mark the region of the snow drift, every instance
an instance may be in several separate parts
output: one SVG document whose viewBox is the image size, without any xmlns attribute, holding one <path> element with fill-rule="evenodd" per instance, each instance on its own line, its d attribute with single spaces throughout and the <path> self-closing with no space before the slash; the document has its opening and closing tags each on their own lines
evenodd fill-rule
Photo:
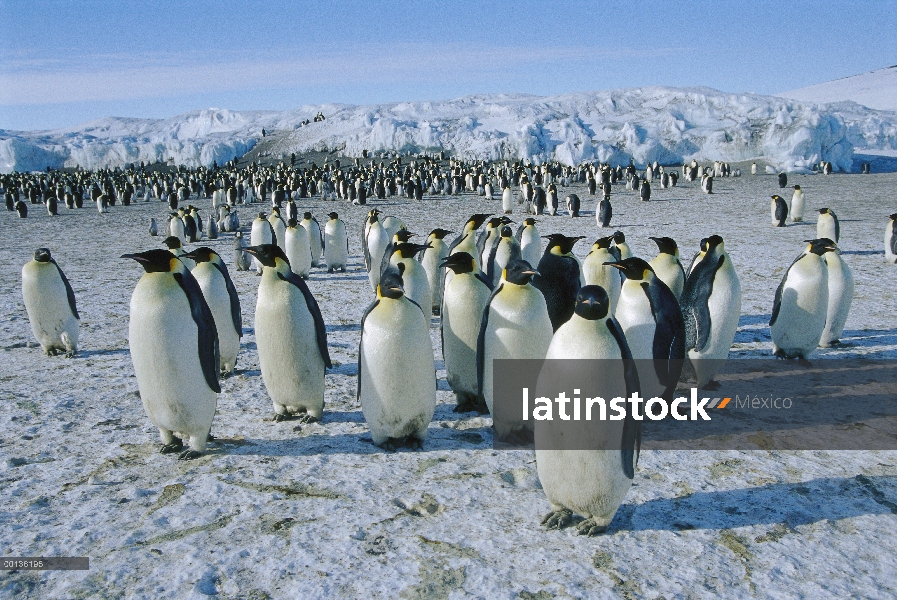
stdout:
<svg viewBox="0 0 897 600">
<path fill-rule="evenodd" d="M 358 157 L 365 151 L 431 151 L 443 149 L 466 159 L 498 160 L 503 159 L 555 160 L 571 165 L 588 159 L 627 164 L 631 158 L 638 166 L 653 161 L 671 165 L 693 159 L 735 161 L 762 159 L 779 170 L 804 171 L 822 159 L 832 162 L 836 170 L 850 171 L 855 148 L 897 150 L 897 113 L 873 110 L 850 102 L 826 105 L 753 94 L 729 94 L 706 88 L 673 88 L 651 87 L 545 97 L 501 94 L 469 96 L 446 101 L 414 102 L 361 106 L 333 105 L 306 106 L 285 112 L 206 109 L 166 119 L 105 118 L 63 130 L 22 132 L 0 131 L 0 172 L 70 166 L 93 168 L 121 165 L 129 162 L 169 160 L 191 166 L 220 164 L 252 149 L 260 141 L 262 128 L 277 134 L 265 140 L 266 151 L 277 157 L 305 151 L 336 151 Z M 320 111 L 327 119 L 302 125 Z"/>
</svg>

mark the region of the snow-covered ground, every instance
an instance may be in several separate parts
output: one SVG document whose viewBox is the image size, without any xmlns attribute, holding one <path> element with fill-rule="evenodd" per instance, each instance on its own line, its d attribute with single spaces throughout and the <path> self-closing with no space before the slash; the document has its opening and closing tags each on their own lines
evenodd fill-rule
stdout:
<svg viewBox="0 0 897 600">
<path fill-rule="evenodd" d="M 544 97 L 515 94 L 474 95 L 451 100 L 358 106 L 338 105 L 305 106 L 285 112 L 206 109 L 164 119 L 106 118 L 62 130 L 21 132 L 0 130 L 0 172 L 39 170 L 64 167 L 98 168 L 142 161 L 168 161 L 191 166 L 221 164 L 250 150 L 259 140 L 263 128 L 278 135 L 269 142 L 275 155 L 325 150 L 361 157 L 363 151 L 419 151 L 443 148 L 464 159 L 509 159 L 556 160 L 570 165 L 589 159 L 626 164 L 632 157 L 638 165 L 656 161 L 670 165 L 694 159 L 736 162 L 763 158 L 776 169 L 805 172 L 821 160 L 831 161 L 837 171 L 851 171 L 854 147 L 875 155 L 875 149 L 897 150 L 897 114 L 846 103 L 831 106 L 770 96 L 726 93 L 708 88 L 650 87 Z M 300 125 L 321 111 L 327 120 Z"/>
<path fill-rule="evenodd" d="M 160 246 L 145 232 L 151 215 L 164 222 L 165 206 L 159 202 L 112 208 L 106 216 L 87 208 L 51 218 L 36 208 L 25 221 L 3 212 L 0 275 L 0 541 L 5 556 L 90 556 L 90 571 L 14 572 L 0 577 L 2 598 L 332 598 L 336 597 L 483 598 L 753 598 L 894 598 L 897 585 L 897 452 L 759 451 L 652 451 L 642 454 L 633 487 L 606 535 L 592 538 L 540 528 L 538 519 L 550 509 L 538 482 L 532 451 L 493 451 L 490 419 L 452 413 L 454 400 L 444 381 L 436 318 L 431 331 L 439 375 L 439 403 L 424 450 L 385 453 L 372 445 L 355 393 L 359 320 L 372 295 L 360 256 L 359 230 L 366 208 L 315 200 L 302 203 L 320 217 L 334 209 L 348 222 L 352 257 L 349 273 L 328 275 L 316 269 L 309 283 L 323 310 L 334 367 L 327 375 L 325 417 L 319 424 L 275 423 L 260 374 L 252 324 L 258 277 L 231 269 L 241 299 L 246 330 L 236 376 L 223 382 L 213 432 L 218 438 L 203 458 L 186 463 L 158 453 L 158 435 L 141 408 L 127 343 L 129 297 L 143 270 L 118 255 Z M 650 235 L 675 237 L 687 258 L 703 236 L 722 234 L 743 284 L 742 317 L 732 356 L 769 356 L 771 344 L 767 325 L 774 293 L 783 272 L 815 232 L 814 208 L 832 207 L 841 219 L 843 254 L 856 276 L 856 295 L 841 349 L 819 350 L 819 356 L 897 358 L 895 267 L 883 261 L 882 238 L 887 216 L 895 211 L 896 174 L 791 176 L 806 191 L 808 223 L 776 229 L 769 224 L 769 195 L 779 192 L 774 175 L 718 179 L 709 197 L 695 183 L 653 193 L 650 204 L 615 187 L 613 225 L 624 232 L 637 255 L 654 256 Z M 49 247 L 73 284 L 82 318 L 80 352 L 74 359 L 44 357 L 34 343 L 20 294 L 20 268 L 40 245 Z M 375 203 L 387 214 L 399 215 L 418 234 L 438 226 L 457 230 L 467 215 L 500 207 L 466 195 Z M 540 231 L 588 236 L 575 250 L 582 258 L 598 233 L 592 211 L 596 199 L 577 187 L 587 209 L 583 218 L 541 217 Z M 231 234 L 209 243 L 232 265 Z M 255 210 L 240 208 L 244 225 Z"/>
<path fill-rule="evenodd" d="M 783 97 L 818 103 L 828 103 L 846 101 L 851 101 L 873 109 L 893 111 L 897 111 L 897 65 L 814 85 L 778 94 Z"/>
</svg>

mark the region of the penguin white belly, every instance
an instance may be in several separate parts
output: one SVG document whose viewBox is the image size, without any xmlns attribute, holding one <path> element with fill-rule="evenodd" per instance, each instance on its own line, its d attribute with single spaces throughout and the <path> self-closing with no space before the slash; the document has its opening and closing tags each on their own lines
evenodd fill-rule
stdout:
<svg viewBox="0 0 897 600">
<path fill-rule="evenodd" d="M 314 320 L 309 311 L 304 296 L 300 290 L 287 282 L 279 280 L 274 269 L 266 269 L 259 287 L 255 318 L 255 334 L 261 369 L 264 382 L 277 414 L 294 413 L 304 410 L 311 416 L 319 419 L 323 413 L 325 366 L 318 348 Z"/>
<path fill-rule="evenodd" d="M 311 255 L 307 231 L 302 227 L 291 227 L 286 229 L 284 236 L 284 251 L 290 264 L 291 271 L 300 277 L 307 278 L 311 267 Z"/>
<path fill-rule="evenodd" d="M 270 244 L 273 242 L 269 224 L 263 220 L 257 219 L 252 223 L 250 237 L 250 245 L 255 246 L 266 244 Z M 257 272 L 262 273 L 262 265 L 257 258 L 253 257 L 253 261 Z"/>
<path fill-rule="evenodd" d="M 379 305 L 365 318 L 360 358 L 360 397 L 363 414 L 370 428 L 374 444 L 381 445 L 390 438 L 403 438 L 409 435 L 424 441 L 435 410 L 436 398 L 435 364 L 428 324 L 419 308 L 402 298 L 395 300 L 381 297 Z"/>
<path fill-rule="evenodd" d="M 684 285 L 684 272 L 679 263 L 672 254 L 662 253 L 649 262 L 657 277 L 667 285 L 678 300 L 680 298 Z"/>
<path fill-rule="evenodd" d="M 408 258 L 392 263 L 397 266 L 399 261 L 405 265 L 402 276 L 404 287 L 406 297 L 419 305 L 429 324 L 429 317 L 432 313 L 432 293 L 430 289 L 426 271 L 423 268 L 414 258 Z"/>
<path fill-rule="evenodd" d="M 372 227 L 367 240 L 368 252 L 371 261 L 368 276 L 372 287 L 375 291 L 380 279 L 380 267 L 382 263 L 384 253 L 389 243 L 389 238 L 382 227 Z"/>
<path fill-rule="evenodd" d="M 771 203 L 771 223 L 774 225 L 778 225 L 779 221 L 777 217 L 776 216 L 776 212 L 777 204 L 776 200 L 772 200 Z"/>
<path fill-rule="evenodd" d="M 802 222 L 804 214 L 805 204 L 804 196 L 803 192 L 798 190 L 793 194 L 791 203 L 790 212 L 792 222 Z"/>
<path fill-rule="evenodd" d="M 220 368 L 222 372 L 229 373 L 233 372 L 240 347 L 240 338 L 234 326 L 231 311 L 231 302 L 224 277 L 218 269 L 210 262 L 203 262 L 198 264 L 191 273 L 197 281 L 214 318 L 219 340 Z"/>
<path fill-rule="evenodd" d="M 740 318 L 742 300 L 740 281 L 727 255 L 725 264 L 716 272 L 712 291 L 707 301 L 711 322 L 710 333 L 705 346 L 701 352 L 689 350 L 688 355 L 693 361 L 696 375 L 697 387 L 701 388 L 716 376 L 723 366 L 723 361 L 727 358 L 734 340 Z"/>
<path fill-rule="evenodd" d="M 329 223 L 325 225 L 324 238 L 325 238 L 324 251 L 325 266 L 329 269 L 345 269 L 348 262 L 347 235 L 345 225 L 341 222 L 335 225 Z"/>
<path fill-rule="evenodd" d="M 180 218 L 174 216 L 169 222 L 169 235 L 177 237 L 180 239 L 182 245 L 186 245 L 186 238 L 184 225 Z"/>
<path fill-rule="evenodd" d="M 656 326 L 649 301 L 639 282 L 627 280 L 623 285 L 617 309 L 614 314 L 630 347 L 633 359 L 653 360 L 653 343 Z"/>
<path fill-rule="evenodd" d="M 202 370 L 197 349 L 198 333 L 186 295 L 174 279 L 168 273 L 146 273 L 135 287 L 130 306 L 129 346 L 142 402 L 148 417 L 158 428 L 190 438 L 190 447 L 200 452 L 204 449 L 216 409 L 217 394 L 209 388 Z"/>
<path fill-rule="evenodd" d="M 616 314 L 621 291 L 621 285 L 620 272 L 613 267 L 604 265 L 605 262 L 611 262 L 616 259 L 604 249 L 591 252 L 583 262 L 582 269 L 585 285 L 597 285 L 602 287 L 608 295 L 610 304 L 609 309 L 610 314 Z"/>
<path fill-rule="evenodd" d="M 441 240 L 435 240 L 432 242 L 433 248 L 426 250 L 421 261 L 421 265 L 426 273 L 432 297 L 431 304 L 431 309 L 438 309 L 442 303 L 444 269 L 439 266 L 444 258 L 448 255 L 448 246 Z"/>
<path fill-rule="evenodd" d="M 441 314 L 442 321 L 443 349 L 447 381 L 453 391 L 476 396 L 478 392 L 476 351 L 483 310 L 491 294 L 490 290 L 472 275 L 465 275 L 454 278 L 446 287 Z"/>
<path fill-rule="evenodd" d="M 820 214 L 817 223 L 817 238 L 827 238 L 837 243 L 838 241 L 836 234 L 835 221 L 829 214 Z"/>
<path fill-rule="evenodd" d="M 533 228 L 527 228 L 522 232 L 520 240 L 522 259 L 529 263 L 533 268 L 537 267 L 542 255 L 541 240 L 538 235 L 538 232 Z"/>
<path fill-rule="evenodd" d="M 513 195 L 510 189 L 506 188 L 502 194 L 502 209 L 505 214 L 511 214 L 513 210 Z"/>
<path fill-rule="evenodd" d="M 274 238 L 276 239 L 276 243 L 286 254 L 285 241 L 285 236 L 286 226 L 280 218 L 277 218 L 270 221 L 272 229 L 274 233 Z"/>
<path fill-rule="evenodd" d="M 820 341 L 820 347 L 830 347 L 832 343 L 839 340 L 844 328 L 852 302 L 854 293 L 854 277 L 849 267 L 837 251 L 825 253 L 824 258 L 827 266 L 828 284 L 828 304 L 826 322 Z"/>
<path fill-rule="evenodd" d="M 774 352 L 782 351 L 788 357 L 798 357 L 807 358 L 818 345 L 825 325 L 828 306 L 828 287 L 826 267 L 823 260 L 814 254 L 812 260 L 805 256 L 790 268 L 782 292 L 780 308 L 775 322 L 771 327 L 771 334 Z"/>
<path fill-rule="evenodd" d="M 45 354 L 55 351 L 64 351 L 72 356 L 77 350 L 79 322 L 72 312 L 68 302 L 67 291 L 56 267 L 51 262 L 43 263 L 29 261 L 22 269 L 22 292 L 27 314 L 35 337 L 40 344 Z"/>
<path fill-rule="evenodd" d="M 320 263 L 323 250 L 321 240 L 321 234 L 320 229 L 315 221 L 307 220 L 309 221 L 303 220 L 300 224 L 305 227 L 309 237 L 309 242 L 312 260 L 312 266 L 320 266 L 321 262 Z"/>
<path fill-rule="evenodd" d="M 892 241 L 897 232 L 895 232 L 895 224 L 897 221 L 889 220 L 889 221 L 886 227 L 884 239 L 884 251 L 886 260 L 891 263 L 897 263 L 897 255 L 893 251 L 894 246 Z"/>
<path fill-rule="evenodd" d="M 493 278 L 492 282 L 494 286 L 501 277 L 502 272 L 510 261 L 516 254 L 520 254 L 514 248 L 516 241 L 509 243 L 500 241 L 495 255 L 493 267 Z"/>
</svg>

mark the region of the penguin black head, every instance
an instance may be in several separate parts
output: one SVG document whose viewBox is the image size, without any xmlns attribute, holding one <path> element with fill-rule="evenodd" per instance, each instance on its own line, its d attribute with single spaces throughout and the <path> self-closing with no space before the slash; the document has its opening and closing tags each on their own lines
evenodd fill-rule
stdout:
<svg viewBox="0 0 897 600">
<path fill-rule="evenodd" d="M 774 200 L 780 200 L 784 201 L 785 200 L 780 197 L 782 196 L 777 195 L 773 195 L 770 197 Z"/>
<path fill-rule="evenodd" d="M 506 216 L 503 216 L 499 218 L 499 222 L 502 224 L 506 225 L 515 222 Z"/>
<path fill-rule="evenodd" d="M 438 240 L 444 239 L 446 235 L 454 232 L 440 228 L 437 228 L 433 230 L 428 234 Z"/>
<path fill-rule="evenodd" d="M 615 236 L 611 235 L 605 237 L 599 238 L 593 243 L 593 248 L 600 249 L 605 249 L 610 248 L 612 242 Z"/>
<path fill-rule="evenodd" d="M 496 217 L 488 219 L 487 227 L 495 228 L 499 226 L 501 223 L 501 218 L 497 217 Z"/>
<path fill-rule="evenodd" d="M 193 260 L 198 263 L 212 261 L 217 254 L 214 250 L 208 247 L 202 247 L 194 249 L 190 252 L 185 254 L 184 256 Z"/>
<path fill-rule="evenodd" d="M 457 252 L 447 257 L 446 257 L 440 265 L 440 267 L 449 268 L 456 274 L 460 274 L 473 272 L 475 268 L 475 262 L 472 256 L 466 252 Z"/>
<path fill-rule="evenodd" d="M 801 189 L 800 185 L 795 185 L 794 184 L 793 189 L 797 190 L 801 190 Z"/>
<path fill-rule="evenodd" d="M 588 285 L 581 288 L 577 295 L 574 309 L 574 313 L 587 320 L 596 320 L 605 318 L 608 314 L 610 305 L 608 295 L 603 287 L 596 285 Z"/>
<path fill-rule="evenodd" d="M 503 278 L 510 283 L 518 285 L 525 285 L 530 282 L 533 276 L 539 274 L 527 261 L 516 259 L 509 262 L 503 273 Z"/>
<path fill-rule="evenodd" d="M 669 237 L 649 237 L 657 244 L 659 252 L 669 254 L 674 256 L 678 253 L 678 248 L 675 240 Z"/>
<path fill-rule="evenodd" d="M 257 216 L 258 219 L 262 219 L 262 220 L 266 219 L 267 214 L 263 212 L 259 212 Z"/>
<path fill-rule="evenodd" d="M 479 213 L 473 215 L 468 219 L 466 223 L 473 225 L 473 230 L 479 229 L 482 225 L 491 215 L 490 213 Z"/>
<path fill-rule="evenodd" d="M 308 220 L 312 219 L 312 213 L 310 212 L 304 212 L 303 217 L 304 220 Z"/>
<path fill-rule="evenodd" d="M 723 238 L 718 235 L 713 235 L 709 237 L 702 239 L 700 245 L 701 251 L 706 253 L 711 251 L 718 246 L 723 245 Z"/>
<path fill-rule="evenodd" d="M 334 212 L 332 212 L 328 214 L 328 216 L 331 220 L 335 220 L 338 219 L 338 213 Z"/>
<path fill-rule="evenodd" d="M 612 236 L 613 240 L 615 244 L 620 244 L 626 242 L 624 233 L 620 231 L 616 231 Z"/>
<path fill-rule="evenodd" d="M 895 214 L 891 214 L 889 217 L 890 220 L 894 220 L 897 221 L 897 213 L 893 213 Z"/>
<path fill-rule="evenodd" d="M 411 258 L 420 251 L 433 247 L 429 244 L 426 245 L 403 242 L 396 245 L 393 250 L 394 255 L 397 251 L 402 258 Z M 404 268 L 404 265 L 399 265 L 403 268 Z"/>
<path fill-rule="evenodd" d="M 167 250 L 159 249 L 153 249 L 141 253 L 125 254 L 120 257 L 136 260 L 144 268 L 147 273 L 166 272 L 170 272 L 176 269 L 176 264 L 183 264 Z M 176 261 L 175 265 L 173 268 L 173 261 Z"/>
<path fill-rule="evenodd" d="M 287 226 L 291 228 L 295 228 L 298 226 L 298 222 L 296 218 L 290 218 L 287 223 Z"/>
<path fill-rule="evenodd" d="M 553 248 L 558 248 L 559 253 L 565 255 L 571 253 L 575 243 L 586 236 L 581 236 L 569 237 L 562 234 L 554 233 L 547 236 L 542 236 L 549 241 L 548 242 L 545 252 L 551 252 Z"/>
<path fill-rule="evenodd" d="M 170 236 L 165 239 L 162 243 L 172 250 L 183 247 L 181 241 L 177 236 Z"/>
<path fill-rule="evenodd" d="M 803 240 L 810 245 L 807 248 L 807 252 L 821 256 L 827 252 L 838 250 L 837 246 L 834 241 L 828 238 L 817 238 L 819 239 Z"/>
<path fill-rule="evenodd" d="M 275 244 L 263 244 L 255 246 L 244 247 L 244 251 L 255 257 L 264 267 L 276 267 L 276 259 L 281 259 L 289 266 L 289 261 L 283 250 Z"/>
<path fill-rule="evenodd" d="M 401 243 L 407 243 L 411 237 L 415 236 L 416 234 L 410 232 L 403 228 L 397 231 L 394 235 L 394 239 Z"/>
<path fill-rule="evenodd" d="M 533 225 L 538 221 L 532 217 L 528 217 L 524 219 L 524 224 L 528 226 L 531 226 Z"/>
<path fill-rule="evenodd" d="M 404 295 L 403 282 L 401 275 L 397 270 L 390 269 L 382 274 L 377 289 L 378 296 L 392 299 L 396 299 L 400 298 Z"/>
<path fill-rule="evenodd" d="M 514 236 L 513 232 L 509 226 L 505 225 L 506 226 L 503 226 L 500 232 L 500 236 L 502 237 L 509 238 Z"/>
<path fill-rule="evenodd" d="M 49 249 L 45 248 L 37 248 L 34 254 L 34 260 L 43 263 L 47 263 L 51 261 L 51 253 Z"/>
<path fill-rule="evenodd" d="M 646 279 L 648 272 L 653 273 L 653 270 L 647 262 L 640 258 L 635 257 L 631 257 L 619 261 L 603 263 L 606 265 L 612 266 L 620 270 L 625 276 L 628 279 L 636 281 Z"/>
<path fill-rule="evenodd" d="M 819 214 L 825 214 L 829 212 L 831 210 L 828 208 L 822 208 L 818 209 L 818 211 Z"/>
</svg>

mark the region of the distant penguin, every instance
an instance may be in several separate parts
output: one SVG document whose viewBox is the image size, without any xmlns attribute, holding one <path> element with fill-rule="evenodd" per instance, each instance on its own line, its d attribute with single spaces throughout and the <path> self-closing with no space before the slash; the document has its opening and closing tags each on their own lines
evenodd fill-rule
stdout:
<svg viewBox="0 0 897 600">
<path fill-rule="evenodd" d="M 641 258 L 632 257 L 609 264 L 621 270 L 625 276 L 615 317 L 622 329 L 634 359 L 652 361 L 654 373 L 639 372 L 644 398 L 661 397 L 668 401 L 672 399 L 682 370 L 685 353 L 685 327 L 679 305 L 673 293 L 666 284 L 657 277 L 648 263 Z"/>
<path fill-rule="evenodd" d="M 806 240 L 809 244 L 807 248 L 787 269 L 775 293 L 770 325 L 774 355 L 781 358 L 791 358 L 808 359 L 820 342 L 826 323 L 828 308 L 828 270 L 822 254 L 838 249 L 830 239 Z"/>
<path fill-rule="evenodd" d="M 494 410 L 493 399 L 493 364 L 496 359 L 544 359 L 553 335 L 553 329 L 544 296 L 529 283 L 537 272 L 523 260 L 509 263 L 498 285 L 493 292 L 484 310 L 477 344 L 478 378 L 478 388 L 491 414 Z M 496 429 L 495 435 L 500 440 L 516 436 L 516 427 L 506 428 L 502 425 L 502 430 Z M 520 427 L 525 429 L 524 424 L 521 419 Z"/>
<path fill-rule="evenodd" d="M 283 249 L 289 263 L 291 271 L 302 279 L 308 279 L 311 266 L 311 253 L 307 230 L 303 227 L 299 226 L 295 219 L 291 219 L 288 226 L 285 230 L 283 235 L 284 241 Z"/>
<path fill-rule="evenodd" d="M 187 241 L 184 223 L 179 217 L 177 212 L 172 212 L 170 215 L 170 219 L 168 224 L 169 236 L 173 236 L 178 238 L 182 245 L 186 245 Z"/>
<path fill-rule="evenodd" d="M 458 252 L 445 258 L 440 266 L 451 269 L 455 275 L 445 287 L 442 299 L 440 329 L 447 382 L 455 394 L 457 401 L 455 412 L 477 411 L 483 413 L 488 411 L 484 399 L 479 393 L 477 374 L 477 342 L 481 326 L 483 311 L 492 293 L 492 285 L 481 273 L 474 258 L 468 252 Z"/>
<path fill-rule="evenodd" d="M 159 430 L 164 454 L 183 450 L 183 438 L 189 438 L 189 449 L 180 452 L 179 459 L 188 460 L 198 457 L 205 449 L 215 412 L 220 387 L 218 378 L 220 359 L 215 321 L 197 282 L 181 261 L 174 258 L 170 252 L 160 249 L 121 256 L 137 261 L 146 271 L 135 286 L 130 305 L 129 346 L 141 399 L 149 419 Z"/>
<path fill-rule="evenodd" d="M 833 241 L 837 244 L 840 240 L 840 227 L 838 219 L 833 210 L 827 208 L 818 209 L 819 215 L 817 222 L 817 239 L 827 238 Z"/>
<path fill-rule="evenodd" d="M 14 206 L 19 218 L 27 218 L 28 211 L 27 204 L 21 200 L 16 201 Z"/>
<path fill-rule="evenodd" d="M 257 246 L 268 244 L 276 244 L 273 230 L 270 224 L 267 220 L 265 212 L 260 212 L 252 223 L 250 235 L 250 245 Z M 256 272 L 260 276 L 262 273 L 262 264 L 257 258 L 253 258 Z"/>
<path fill-rule="evenodd" d="M 603 198 L 598 204 L 596 212 L 596 220 L 599 228 L 604 228 L 609 227 L 613 214 L 612 207 L 608 198 Z"/>
<path fill-rule="evenodd" d="M 390 241 L 395 234 L 395 233 L 402 229 L 407 229 L 406 224 L 399 218 L 392 216 L 386 216 L 381 220 L 383 228 L 387 231 Z"/>
<path fill-rule="evenodd" d="M 40 344 L 45 355 L 49 356 L 65 352 L 66 357 L 73 357 L 77 351 L 80 317 L 77 310 L 74 292 L 68 280 L 62 270 L 51 256 L 50 249 L 38 247 L 32 260 L 25 264 L 22 270 L 22 293 L 27 314 L 35 337 Z"/>
<path fill-rule="evenodd" d="M 432 291 L 429 285 L 427 272 L 415 258 L 416 254 L 426 249 L 428 246 L 405 242 L 400 242 L 393 247 L 389 259 L 389 264 L 398 270 L 403 282 L 403 292 L 406 298 L 420 306 L 428 320 L 432 314 Z"/>
<path fill-rule="evenodd" d="M 198 227 L 195 219 L 189 213 L 185 213 L 182 218 L 184 225 L 184 233 L 187 243 L 196 243 L 199 239 Z"/>
<path fill-rule="evenodd" d="M 799 185 L 795 185 L 791 201 L 790 212 L 792 222 L 801 222 L 803 221 L 805 206 L 805 200 L 804 193 Z"/>
<path fill-rule="evenodd" d="M 580 535 L 598 535 L 606 530 L 631 486 L 639 456 L 642 424 L 628 410 L 626 418 L 619 421 L 601 421 L 590 423 L 539 421 L 535 423 L 534 432 L 537 471 L 541 485 L 550 503 L 552 512 L 542 519 L 542 524 L 551 529 L 560 529 L 573 524 L 574 513 L 586 518 L 576 525 Z M 630 397 L 641 392 L 638 372 L 622 330 L 611 314 L 607 293 L 600 286 L 585 286 L 578 293 L 573 317 L 555 333 L 547 352 L 546 359 L 580 360 L 602 360 L 602 377 L 597 388 L 589 392 L 601 398 Z M 539 384 L 553 390 L 553 381 L 544 382 L 543 377 L 550 379 L 554 365 L 546 365 L 541 374 Z M 564 439 L 577 439 L 570 448 L 562 447 Z M 587 450 L 575 445 L 587 440 L 593 448 Z M 572 428 L 579 428 L 576 435 L 570 436 Z"/>
<path fill-rule="evenodd" d="M 393 270 L 387 270 L 380 278 L 376 288 L 376 298 L 362 316 L 358 357 L 357 396 L 375 445 L 391 450 L 403 444 L 421 448 L 436 407 L 436 390 L 435 363 L 429 329 L 429 315 L 405 296 L 401 277 Z"/>
<path fill-rule="evenodd" d="M 513 195 L 510 187 L 505 187 L 502 193 L 502 209 L 505 214 L 511 214 L 513 211 L 512 207 L 513 205 Z"/>
<path fill-rule="evenodd" d="M 698 388 L 715 389 L 720 386 L 713 379 L 721 369 L 734 340 L 741 312 L 741 288 L 740 281 L 720 236 L 714 235 L 701 240 L 701 249 L 690 268 L 680 299 L 680 305 L 685 323 L 686 351 L 694 369 Z"/>
<path fill-rule="evenodd" d="M 537 220 L 532 217 L 527 217 L 518 228 L 516 237 L 520 245 L 522 259 L 530 264 L 537 264 L 542 257 L 541 238 L 539 232 L 536 226 Z"/>
<path fill-rule="evenodd" d="M 385 253 L 391 241 L 392 237 L 379 221 L 379 216 L 375 213 L 369 216 L 367 237 L 364 245 L 365 259 L 365 264 L 368 271 L 369 281 L 375 293 L 381 274 L 381 266 L 383 262 Z"/>
<path fill-rule="evenodd" d="M 651 195 L 651 185 L 647 180 L 643 179 L 641 183 L 639 191 L 641 199 L 644 202 L 650 201 Z"/>
<path fill-rule="evenodd" d="M 328 214 L 329 219 L 325 224 L 323 235 L 324 237 L 324 262 L 329 274 L 338 269 L 345 273 L 348 260 L 348 237 L 345 223 L 341 220 L 336 212 L 332 212 Z"/>
<path fill-rule="evenodd" d="M 234 262 L 238 271 L 248 271 L 252 264 L 250 255 L 244 251 L 246 244 L 242 232 L 236 232 L 233 243 L 234 253 Z"/>
<path fill-rule="evenodd" d="M 611 243 L 614 236 L 609 236 L 598 239 L 594 242 L 588 255 L 583 262 L 582 267 L 585 285 L 602 287 L 608 295 L 611 315 L 615 312 L 618 302 L 622 285 L 620 273 L 617 269 L 607 264 L 619 259 L 611 253 Z"/>
<path fill-rule="evenodd" d="M 158 236 L 158 226 L 154 218 L 151 218 L 151 221 L 149 227 L 149 235 L 152 236 Z"/>
<path fill-rule="evenodd" d="M 826 321 L 819 345 L 824 348 L 839 344 L 852 302 L 854 294 L 854 279 L 851 269 L 841 256 L 840 249 L 824 253 L 823 258 L 826 264 L 828 279 L 828 301 Z"/>
<path fill-rule="evenodd" d="M 771 214 L 772 224 L 777 227 L 785 227 L 788 214 L 788 206 L 785 200 L 780 195 L 773 195 L 771 203 Z"/>
<path fill-rule="evenodd" d="M 484 272 L 486 271 L 488 259 L 493 243 L 499 238 L 501 228 L 506 224 L 512 222 L 506 216 L 500 217 L 490 218 L 486 223 L 484 230 L 480 232 L 477 238 L 477 256 L 480 267 Z"/>
<path fill-rule="evenodd" d="M 318 304 L 305 282 L 291 271 L 287 257 L 279 247 L 273 244 L 247 247 L 247 252 L 262 263 L 263 271 L 259 285 L 254 324 L 256 341 L 263 380 L 273 404 L 276 422 L 290 419 L 297 415 L 304 422 L 321 420 L 324 405 L 325 369 L 332 366 L 328 350 L 325 324 Z"/>
<path fill-rule="evenodd" d="M 207 235 L 209 240 L 214 240 L 218 239 L 219 235 L 219 231 L 217 223 L 215 219 L 209 217 Z"/>
<path fill-rule="evenodd" d="M 46 201 L 46 208 L 49 216 L 58 216 L 58 200 L 55 195 L 50 195 Z"/>
<path fill-rule="evenodd" d="M 897 212 L 889 216 L 885 229 L 884 244 L 884 251 L 886 260 L 893 264 L 897 264 Z"/>
<path fill-rule="evenodd" d="M 313 267 L 323 266 L 322 257 L 324 248 L 323 235 L 320 225 L 310 212 L 305 212 L 302 219 L 299 224 L 306 229 L 308 233 Z"/>
<path fill-rule="evenodd" d="M 186 255 L 197 264 L 191 272 L 199 286 L 214 318 L 219 341 L 220 369 L 222 374 L 229 375 L 233 373 L 240 348 L 240 340 L 243 334 L 241 306 L 236 289 L 230 277 L 227 267 L 219 255 L 209 247 L 199 247 Z"/>
<path fill-rule="evenodd" d="M 576 296 L 582 284 L 582 273 L 579 261 L 572 252 L 573 245 L 584 236 L 570 237 L 559 234 L 546 235 L 548 242 L 537 269 L 538 273 L 533 279 L 532 283 L 544 296 L 554 332 L 573 315 Z"/>
<path fill-rule="evenodd" d="M 102 194 L 96 197 L 96 204 L 98 213 L 103 214 L 108 213 L 108 195 Z"/>
<path fill-rule="evenodd" d="M 272 228 L 274 243 L 280 247 L 286 254 L 285 243 L 285 236 L 286 224 L 280 216 L 280 210 L 275 206 L 267 219 Z"/>
<path fill-rule="evenodd" d="M 579 197 L 575 194 L 571 194 L 565 197 L 565 203 L 570 217 L 579 217 L 580 207 L 580 201 Z"/>
<path fill-rule="evenodd" d="M 500 237 L 494 241 L 484 273 L 493 286 L 497 283 L 503 271 L 510 262 L 514 260 L 520 260 L 522 256 L 519 242 L 516 240 L 510 227 L 506 225 L 501 228 Z"/>
<path fill-rule="evenodd" d="M 778 175 L 778 184 L 780 188 L 785 188 L 787 185 L 787 174 L 784 172 L 780 172 Z"/>
<path fill-rule="evenodd" d="M 678 300 L 682 292 L 685 280 L 685 275 L 683 267 L 679 259 L 680 254 L 676 241 L 669 237 L 650 237 L 658 245 L 658 255 L 649 262 L 656 276 L 668 286 Z"/>
<path fill-rule="evenodd" d="M 713 177 L 709 173 L 705 173 L 701 180 L 702 190 L 705 194 L 712 194 L 713 182 Z"/>
<path fill-rule="evenodd" d="M 429 233 L 425 242 L 425 247 L 418 255 L 421 265 L 426 273 L 432 296 L 432 304 L 431 309 L 433 314 L 439 314 L 440 307 L 442 300 L 444 271 L 440 263 L 448 256 L 449 248 L 444 239 L 451 231 L 437 227 Z"/>
<path fill-rule="evenodd" d="M 183 248 L 180 239 L 174 236 L 170 236 L 163 241 L 163 244 L 168 248 L 170 252 L 184 263 L 188 271 L 191 271 L 196 265 L 195 261 L 186 256 L 186 252 Z"/>
<path fill-rule="evenodd" d="M 752 175 L 756 175 L 757 173 L 757 167 L 756 163 L 752 163 L 751 168 L 751 173 Z"/>
</svg>

